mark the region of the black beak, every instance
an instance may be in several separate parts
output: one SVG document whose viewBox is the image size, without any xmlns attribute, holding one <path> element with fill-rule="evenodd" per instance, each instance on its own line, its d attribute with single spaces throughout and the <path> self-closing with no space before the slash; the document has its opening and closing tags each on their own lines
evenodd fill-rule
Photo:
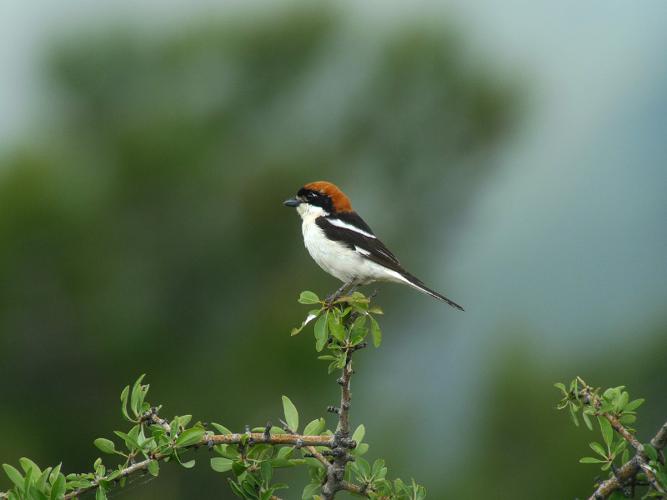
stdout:
<svg viewBox="0 0 667 500">
<path fill-rule="evenodd" d="M 296 207 L 300 205 L 301 201 L 296 198 L 293 198 L 286 200 L 283 204 L 288 207 Z"/>
</svg>

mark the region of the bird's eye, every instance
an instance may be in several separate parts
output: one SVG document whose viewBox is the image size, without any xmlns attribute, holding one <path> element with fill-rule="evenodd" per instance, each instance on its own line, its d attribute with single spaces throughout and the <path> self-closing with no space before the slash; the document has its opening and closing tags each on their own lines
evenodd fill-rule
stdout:
<svg viewBox="0 0 667 500">
<path fill-rule="evenodd" d="M 317 194 L 313 192 L 309 192 L 307 195 L 308 198 L 313 199 L 317 197 Z"/>
</svg>

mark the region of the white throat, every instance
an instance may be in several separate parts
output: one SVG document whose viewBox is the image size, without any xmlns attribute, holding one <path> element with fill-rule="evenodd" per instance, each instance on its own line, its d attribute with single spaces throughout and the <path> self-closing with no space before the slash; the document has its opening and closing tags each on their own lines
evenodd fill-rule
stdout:
<svg viewBox="0 0 667 500">
<path fill-rule="evenodd" d="M 312 222 L 317 218 L 321 216 L 326 216 L 330 214 L 321 207 L 313 205 L 306 203 L 301 203 L 295 208 L 301 217 L 304 222 Z"/>
</svg>

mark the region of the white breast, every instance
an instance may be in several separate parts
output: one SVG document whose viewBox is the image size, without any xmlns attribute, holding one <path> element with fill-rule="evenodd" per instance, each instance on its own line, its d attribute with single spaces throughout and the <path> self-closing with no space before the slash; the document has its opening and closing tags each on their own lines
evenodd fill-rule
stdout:
<svg viewBox="0 0 667 500">
<path fill-rule="evenodd" d="M 314 222 L 319 217 L 327 214 L 320 208 L 302 204 L 297 209 L 302 217 L 302 229 L 305 246 L 313 259 L 323 270 L 340 280 L 346 283 L 354 282 L 358 284 L 366 284 L 376 281 L 403 281 L 398 273 L 389 270 L 367 259 L 363 255 L 364 251 L 351 249 L 342 243 L 328 239 L 322 229 Z"/>
<path fill-rule="evenodd" d="M 340 280 L 346 283 L 353 281 L 361 263 L 362 257 L 354 251 L 339 242 L 329 240 L 325 235 L 323 230 L 312 220 L 304 219 L 302 225 L 304 243 L 311 256 L 322 269 Z"/>
</svg>

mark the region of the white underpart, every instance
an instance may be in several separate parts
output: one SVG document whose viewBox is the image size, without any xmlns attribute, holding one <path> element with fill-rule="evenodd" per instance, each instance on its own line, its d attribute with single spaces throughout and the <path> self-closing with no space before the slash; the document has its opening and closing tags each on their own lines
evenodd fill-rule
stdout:
<svg viewBox="0 0 667 500">
<path fill-rule="evenodd" d="M 318 216 L 329 215 L 322 208 L 302 203 L 296 208 L 302 219 L 302 229 L 305 245 L 312 258 L 325 271 L 345 283 L 366 284 L 376 281 L 389 281 L 410 284 L 405 278 L 395 271 L 386 268 L 364 257 L 371 253 L 358 247 L 351 249 L 342 243 L 328 239 L 323 231 L 315 222 Z"/>
<path fill-rule="evenodd" d="M 376 236 L 359 228 L 353 225 L 347 223 L 339 219 L 327 219 L 331 224 L 335 226 L 353 231 L 363 235 L 370 238 L 376 238 Z"/>
</svg>

